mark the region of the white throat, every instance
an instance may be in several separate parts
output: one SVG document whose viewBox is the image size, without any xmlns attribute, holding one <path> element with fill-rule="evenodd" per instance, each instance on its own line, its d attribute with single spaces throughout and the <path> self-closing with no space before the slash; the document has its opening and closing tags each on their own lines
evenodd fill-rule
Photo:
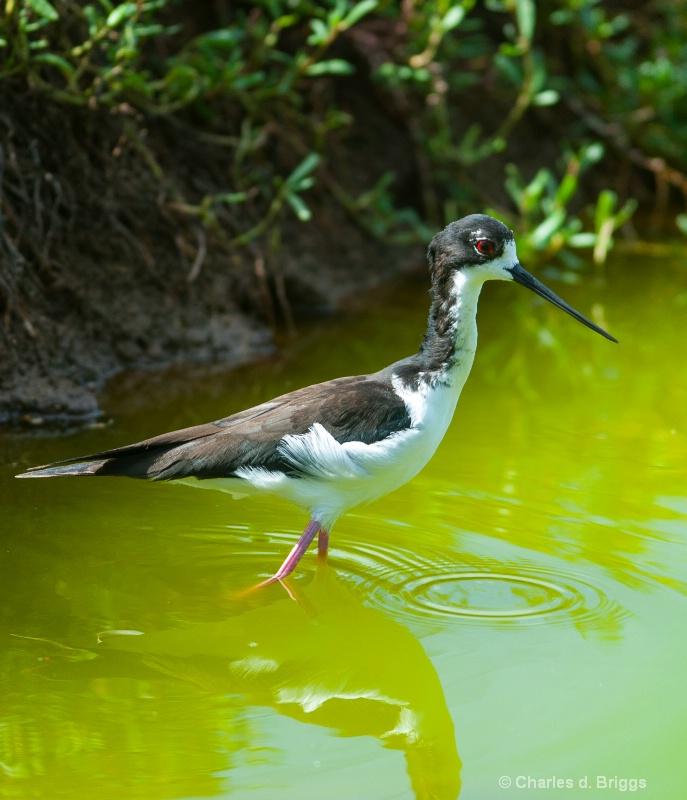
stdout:
<svg viewBox="0 0 687 800">
<path fill-rule="evenodd" d="M 461 270 L 454 273 L 451 295 L 452 301 L 449 312 L 451 323 L 450 333 L 455 343 L 455 351 L 454 362 L 447 376 L 451 383 L 462 377 L 458 391 L 462 388 L 467 378 L 474 359 L 477 343 L 477 326 L 476 319 L 479 295 L 485 279 L 483 276 Z"/>
</svg>

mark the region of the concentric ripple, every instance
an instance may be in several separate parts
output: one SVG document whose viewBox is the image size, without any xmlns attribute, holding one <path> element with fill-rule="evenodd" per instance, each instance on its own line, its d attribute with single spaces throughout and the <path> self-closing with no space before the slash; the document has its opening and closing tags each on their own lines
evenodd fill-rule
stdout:
<svg viewBox="0 0 687 800">
<path fill-rule="evenodd" d="M 363 589 L 368 600 L 388 613 L 430 626 L 453 621 L 478 622 L 482 624 L 583 623 L 590 628 L 603 627 L 623 614 L 622 608 L 602 591 L 571 572 L 526 564 L 509 569 L 502 564 L 461 569 L 456 567 L 456 561 L 425 559 L 404 550 L 389 551 L 369 545 L 364 548 L 348 547 L 343 555 L 346 573 L 356 576 L 359 588 Z"/>
<path fill-rule="evenodd" d="M 546 614 L 562 610 L 570 610 L 579 606 L 584 597 L 571 586 L 560 586 L 548 580 L 521 574 L 469 572 L 454 572 L 435 576 L 426 576 L 410 581 L 404 585 L 402 593 L 404 599 L 428 613 L 474 617 L 512 618 Z"/>
</svg>

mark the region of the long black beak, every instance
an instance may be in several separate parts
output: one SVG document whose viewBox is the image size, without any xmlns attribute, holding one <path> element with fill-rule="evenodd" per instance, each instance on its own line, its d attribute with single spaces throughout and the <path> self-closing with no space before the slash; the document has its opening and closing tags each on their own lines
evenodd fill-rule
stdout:
<svg viewBox="0 0 687 800">
<path fill-rule="evenodd" d="M 609 340 L 617 343 L 618 340 L 574 309 L 547 287 L 524 269 L 518 262 L 515 266 L 507 269 L 512 275 L 514 281 L 526 287 L 547 300 L 567 313 L 588 327 L 595 331 Z"/>
</svg>

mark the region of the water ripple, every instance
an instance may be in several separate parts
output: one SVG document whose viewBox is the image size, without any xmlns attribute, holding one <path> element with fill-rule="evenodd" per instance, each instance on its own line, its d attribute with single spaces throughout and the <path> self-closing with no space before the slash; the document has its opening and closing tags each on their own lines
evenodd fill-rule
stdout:
<svg viewBox="0 0 687 800">
<path fill-rule="evenodd" d="M 591 628 L 614 627 L 624 613 L 621 607 L 602 590 L 567 569 L 545 567 L 531 564 L 517 565 L 499 564 L 457 567 L 455 559 L 428 559 L 400 549 L 391 551 L 374 545 L 362 547 L 350 545 L 340 555 L 346 573 L 356 577 L 356 581 L 372 604 L 397 617 L 433 626 L 438 622 L 478 622 L 482 624 L 572 623 Z"/>
</svg>

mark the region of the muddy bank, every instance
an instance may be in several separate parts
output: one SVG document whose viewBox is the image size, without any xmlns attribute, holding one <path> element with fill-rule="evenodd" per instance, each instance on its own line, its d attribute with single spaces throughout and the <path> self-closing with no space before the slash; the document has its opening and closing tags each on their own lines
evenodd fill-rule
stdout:
<svg viewBox="0 0 687 800">
<path fill-rule="evenodd" d="M 145 119 L 125 108 L 118 113 L 57 107 L 30 93 L 18 94 L 6 86 L 0 89 L 0 167 L 2 222 L 0 236 L 0 421 L 85 419 L 99 414 L 98 391 L 108 377 L 128 367 L 156 368 L 178 362 L 239 364 L 272 348 L 273 330 L 291 326 L 300 314 L 336 307 L 343 297 L 362 290 L 411 265 L 422 265 L 422 247 L 392 247 L 368 236 L 324 190 L 315 186 L 309 196 L 317 222 L 304 223 L 285 212 L 278 227 L 279 239 L 262 238 L 246 246 L 233 246 L 230 240 L 256 224 L 250 205 L 224 207 L 218 225 L 204 224 L 191 210 L 207 197 L 230 189 L 231 153 L 213 142 L 190 121 Z M 398 172 L 397 185 L 412 181 L 413 166 L 401 157 L 411 151 L 401 129 L 372 104 L 365 111 L 366 124 L 375 124 L 379 136 L 363 141 L 354 133 L 339 145 L 340 182 L 352 191 L 360 191 L 391 168 Z M 295 165 L 299 160 L 275 137 L 273 157 Z"/>
</svg>

